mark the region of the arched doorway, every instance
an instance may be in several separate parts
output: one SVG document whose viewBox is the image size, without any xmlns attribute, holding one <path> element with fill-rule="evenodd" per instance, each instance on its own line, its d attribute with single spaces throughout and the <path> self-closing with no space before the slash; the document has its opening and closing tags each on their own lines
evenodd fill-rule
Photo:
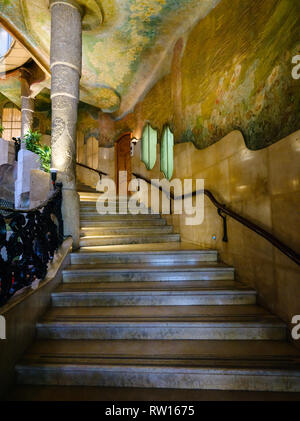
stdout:
<svg viewBox="0 0 300 421">
<path fill-rule="evenodd" d="M 123 134 L 115 144 L 115 159 L 116 177 L 117 191 L 117 195 L 121 195 L 128 190 L 128 185 L 131 179 L 131 133 Z M 125 172 L 123 171 L 127 171 L 127 178 L 119 172 Z"/>
</svg>

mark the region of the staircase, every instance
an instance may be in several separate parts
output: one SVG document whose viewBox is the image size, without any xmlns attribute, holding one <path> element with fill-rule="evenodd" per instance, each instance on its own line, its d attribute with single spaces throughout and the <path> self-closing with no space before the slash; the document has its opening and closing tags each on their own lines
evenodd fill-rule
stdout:
<svg viewBox="0 0 300 421">
<path fill-rule="evenodd" d="M 52 306 L 37 324 L 37 336 L 36 340 L 16 367 L 18 384 L 23 385 L 66 385 L 89 386 L 229 390 L 300 392 L 300 352 L 287 342 L 287 328 L 279 319 L 256 304 L 256 291 L 236 281 L 233 268 L 219 262 L 217 252 L 213 250 L 200 250 L 194 245 L 180 242 L 180 238 L 160 215 L 113 215 L 101 216 L 97 213 L 95 204 L 99 194 L 90 191 L 80 193 L 81 203 L 81 249 L 71 254 L 71 263 L 63 273 L 63 282 L 52 295 Z M 123 199 L 117 201 L 118 208 Z"/>
</svg>

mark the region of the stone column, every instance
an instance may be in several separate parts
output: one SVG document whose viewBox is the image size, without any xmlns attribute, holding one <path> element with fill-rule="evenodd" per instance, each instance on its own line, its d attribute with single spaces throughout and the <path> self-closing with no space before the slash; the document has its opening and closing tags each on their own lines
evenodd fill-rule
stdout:
<svg viewBox="0 0 300 421">
<path fill-rule="evenodd" d="M 30 73 L 27 69 L 23 68 L 21 70 L 20 83 L 21 81 L 21 138 L 23 141 L 24 135 L 29 131 L 27 130 L 32 129 L 33 125 L 34 109 L 34 99 L 30 97 L 31 92 L 30 89 Z M 21 149 L 26 149 L 25 145 L 22 141 Z"/>
<path fill-rule="evenodd" d="M 18 154 L 17 171 L 17 177 L 15 183 L 15 208 L 28 208 L 30 204 L 29 200 L 30 194 L 30 179 L 31 169 L 40 169 L 40 161 L 35 153 L 26 150 L 26 144 L 21 141 L 21 149 Z M 30 97 L 31 93 L 30 86 L 31 72 L 25 68 L 21 68 L 20 82 L 21 84 L 21 139 L 23 140 L 26 133 L 33 127 L 34 109 L 34 99 Z"/>
<path fill-rule="evenodd" d="M 79 84 L 81 73 L 82 47 L 82 13 L 79 5 L 74 0 L 51 0 L 50 4 L 51 12 L 51 89 L 52 111 L 52 132 L 51 136 L 52 156 L 52 167 L 58 169 L 58 181 L 63 182 L 63 214 L 65 235 L 71 235 L 73 239 L 73 248 L 79 248 L 79 196 L 76 190 L 76 138 L 77 110 L 79 98 Z"/>
</svg>

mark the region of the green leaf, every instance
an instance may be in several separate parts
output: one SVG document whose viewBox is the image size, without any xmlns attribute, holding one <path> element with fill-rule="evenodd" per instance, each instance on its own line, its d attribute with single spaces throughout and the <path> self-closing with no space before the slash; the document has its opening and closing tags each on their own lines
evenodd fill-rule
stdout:
<svg viewBox="0 0 300 421">
<path fill-rule="evenodd" d="M 50 172 L 51 162 L 51 147 L 44 145 L 40 144 L 41 133 L 37 132 L 39 131 L 34 132 L 30 130 L 24 135 L 24 141 L 26 145 L 26 149 L 32 152 L 37 154 L 40 158 L 41 168 L 46 172 Z"/>
</svg>

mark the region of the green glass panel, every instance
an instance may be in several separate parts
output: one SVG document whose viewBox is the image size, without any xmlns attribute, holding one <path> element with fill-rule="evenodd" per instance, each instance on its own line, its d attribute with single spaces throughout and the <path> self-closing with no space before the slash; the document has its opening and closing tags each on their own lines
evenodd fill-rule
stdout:
<svg viewBox="0 0 300 421">
<path fill-rule="evenodd" d="M 173 172 L 173 158 L 174 136 L 168 126 L 164 128 L 162 136 L 161 147 L 161 170 L 164 174 L 166 179 L 170 180 L 172 178 Z"/>
<path fill-rule="evenodd" d="M 149 123 L 144 127 L 142 137 L 141 160 L 145 163 L 147 170 L 151 170 L 154 166 L 156 161 L 156 157 L 157 137 L 157 131 L 151 127 Z"/>
</svg>

